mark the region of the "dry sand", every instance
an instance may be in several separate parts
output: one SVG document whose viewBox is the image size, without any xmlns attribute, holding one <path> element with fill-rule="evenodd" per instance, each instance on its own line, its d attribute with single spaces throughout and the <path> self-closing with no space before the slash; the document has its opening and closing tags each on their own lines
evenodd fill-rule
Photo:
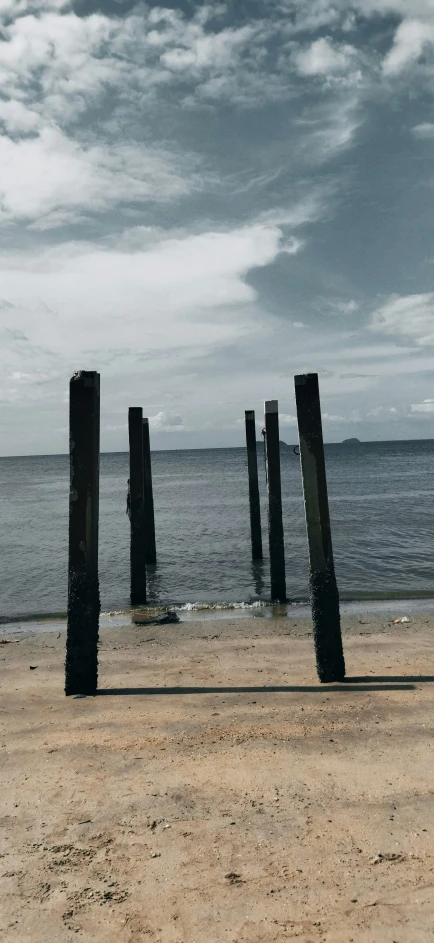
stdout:
<svg viewBox="0 0 434 943">
<path fill-rule="evenodd" d="M 348 683 L 321 687 L 316 680 L 309 624 L 283 619 L 232 619 L 164 627 L 103 630 L 101 634 L 100 669 L 101 697 L 76 699 L 63 697 L 64 634 L 25 632 L 18 644 L 2 646 L 0 814 L 1 941 L 65 943 L 76 938 L 95 943 L 152 943 L 267 943 L 297 939 L 306 943 L 431 943 L 434 939 L 434 793 L 432 622 L 420 615 L 407 626 L 389 626 L 383 617 L 344 620 Z"/>
</svg>

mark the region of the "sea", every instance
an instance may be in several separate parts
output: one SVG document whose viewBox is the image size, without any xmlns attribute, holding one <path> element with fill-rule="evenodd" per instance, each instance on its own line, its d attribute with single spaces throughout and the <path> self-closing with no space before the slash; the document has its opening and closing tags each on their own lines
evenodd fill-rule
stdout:
<svg viewBox="0 0 434 943">
<path fill-rule="evenodd" d="M 147 571 L 149 604 L 193 609 L 246 608 L 268 603 L 270 596 L 266 483 L 263 448 L 258 450 L 264 556 L 264 561 L 253 563 L 251 557 L 246 451 L 242 447 L 201 450 L 153 451 L 152 460 L 158 564 Z M 434 597 L 434 440 L 325 445 L 325 451 L 336 578 L 342 600 Z M 69 460 L 67 455 L 0 458 L 0 620 L 65 613 L 67 604 L 67 575 Z M 99 568 L 101 600 L 103 611 L 123 611 L 129 608 L 129 522 L 126 512 L 128 453 L 101 454 L 100 481 L 100 533 Z M 308 600 L 308 557 L 299 459 L 293 446 L 281 448 L 282 495 L 288 599 L 294 604 Z"/>
</svg>

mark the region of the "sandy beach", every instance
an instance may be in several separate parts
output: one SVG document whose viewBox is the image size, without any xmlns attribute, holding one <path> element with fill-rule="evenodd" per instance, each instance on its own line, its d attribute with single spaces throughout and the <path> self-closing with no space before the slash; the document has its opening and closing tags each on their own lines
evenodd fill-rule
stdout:
<svg viewBox="0 0 434 943">
<path fill-rule="evenodd" d="M 63 689 L 65 630 L 37 632 L 28 627 L 15 643 L 0 646 L 2 672 L 0 806 L 1 941 L 35 943 L 81 939 L 95 943 L 203 943 L 275 943 L 295 939 L 307 943 L 427 943 L 434 939 L 434 765 L 432 727 L 434 692 L 432 616 L 418 613 L 405 625 L 392 625 L 390 616 L 366 614 L 342 619 L 348 680 L 343 685 L 318 685 L 308 619 L 225 618 L 157 627 L 128 626 L 101 630 L 99 692 L 96 698 L 64 698 Z"/>
</svg>

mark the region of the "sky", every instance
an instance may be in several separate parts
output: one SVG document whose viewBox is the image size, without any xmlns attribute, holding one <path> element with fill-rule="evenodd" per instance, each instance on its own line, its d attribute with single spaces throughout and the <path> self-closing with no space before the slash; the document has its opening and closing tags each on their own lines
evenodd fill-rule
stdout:
<svg viewBox="0 0 434 943">
<path fill-rule="evenodd" d="M 127 407 L 140 405 L 150 419 L 152 447 L 159 449 L 243 445 L 245 409 L 255 409 L 260 439 L 264 400 L 278 399 L 282 440 L 297 442 L 293 375 L 306 372 L 319 373 L 325 440 L 332 442 L 351 436 L 366 440 L 433 437 L 434 421 L 434 0 L 233 0 L 229 2 L 147 4 L 121 0 L 0 0 L 0 455 L 67 453 L 69 377 L 80 368 L 101 373 L 101 450 L 127 450 Z"/>
</svg>

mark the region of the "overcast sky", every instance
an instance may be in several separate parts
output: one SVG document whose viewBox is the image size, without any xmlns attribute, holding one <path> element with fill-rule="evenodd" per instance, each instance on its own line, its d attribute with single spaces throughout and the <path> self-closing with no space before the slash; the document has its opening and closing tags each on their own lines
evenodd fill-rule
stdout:
<svg viewBox="0 0 434 943">
<path fill-rule="evenodd" d="M 434 110 L 434 0 L 234 0 L 228 3 L 135 4 L 126 0 L 0 0 L 0 391 L 1 455 L 68 451 L 68 379 L 76 369 L 100 370 L 102 396 L 101 449 L 126 450 L 128 405 L 142 405 L 150 420 L 154 448 L 242 445 L 244 409 L 256 408 L 259 434 L 264 399 L 279 399 L 282 439 L 297 441 L 292 375 L 308 371 L 320 374 L 325 439 L 333 442 L 352 435 L 367 439 L 432 437 L 434 424 Z"/>
</svg>

